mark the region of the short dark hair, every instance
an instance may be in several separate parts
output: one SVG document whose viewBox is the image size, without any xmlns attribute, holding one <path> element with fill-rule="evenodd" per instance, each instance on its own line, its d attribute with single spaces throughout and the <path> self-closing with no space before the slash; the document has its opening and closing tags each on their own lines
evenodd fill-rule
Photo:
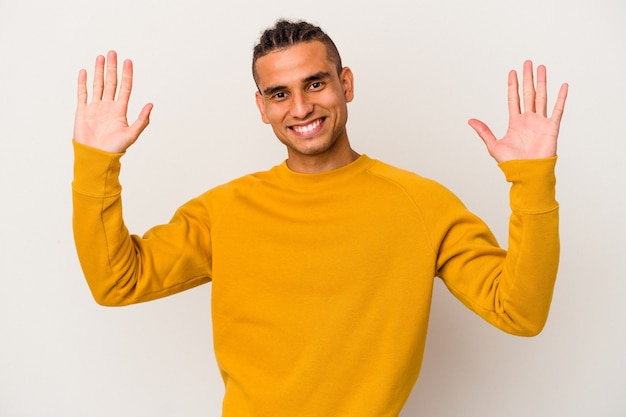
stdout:
<svg viewBox="0 0 626 417">
<path fill-rule="evenodd" d="M 274 26 L 267 29 L 261 34 L 258 44 L 253 49 L 252 71 L 255 82 L 258 84 L 258 78 L 255 66 L 258 59 L 274 51 L 290 47 L 302 43 L 317 41 L 322 42 L 325 46 L 329 60 L 335 63 L 339 75 L 342 69 L 341 57 L 336 46 L 330 37 L 319 27 L 304 21 L 290 21 L 281 19 L 276 22 Z"/>
</svg>

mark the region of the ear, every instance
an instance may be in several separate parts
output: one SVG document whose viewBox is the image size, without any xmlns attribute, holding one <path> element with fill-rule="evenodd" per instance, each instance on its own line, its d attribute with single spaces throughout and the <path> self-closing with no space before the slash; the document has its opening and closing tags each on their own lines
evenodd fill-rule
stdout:
<svg viewBox="0 0 626 417">
<path fill-rule="evenodd" d="M 340 76 L 340 80 L 343 88 L 345 100 L 348 103 L 352 101 L 354 97 L 354 79 L 352 71 L 349 67 L 343 67 Z"/>
<path fill-rule="evenodd" d="M 265 105 L 264 100 L 262 95 L 258 90 L 255 94 L 255 96 L 256 104 L 260 112 L 262 121 L 266 124 L 270 124 L 270 122 L 266 114 L 265 109 Z"/>
</svg>

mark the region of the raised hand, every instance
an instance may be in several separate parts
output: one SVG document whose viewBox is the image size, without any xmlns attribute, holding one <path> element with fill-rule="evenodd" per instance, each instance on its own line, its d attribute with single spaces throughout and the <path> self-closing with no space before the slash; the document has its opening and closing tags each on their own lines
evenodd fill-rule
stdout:
<svg viewBox="0 0 626 417">
<path fill-rule="evenodd" d="M 93 95 L 90 103 L 88 103 L 88 93 L 86 85 L 87 73 L 83 68 L 79 73 L 78 82 L 77 106 L 74 129 L 74 140 L 79 143 L 109 152 L 118 153 L 123 152 L 136 141 L 139 136 L 149 123 L 149 116 L 153 106 L 149 104 L 144 106 L 135 122 L 129 125 L 127 119 L 128 104 L 132 88 L 133 74 L 133 68 L 131 60 L 126 60 L 123 64 L 121 85 L 118 93 L 117 55 L 115 51 L 109 51 L 106 60 L 106 75 L 105 71 L 105 56 L 98 56 L 96 60 L 93 87 Z"/>
<path fill-rule="evenodd" d="M 533 65 L 531 61 L 525 61 L 523 69 L 523 97 L 524 113 L 521 112 L 518 80 L 517 73 L 513 70 L 509 72 L 508 81 L 508 97 L 509 123 L 507 132 L 501 139 L 497 139 L 486 124 L 476 119 L 470 119 L 468 123 L 479 135 L 487 147 L 489 154 L 498 162 L 516 159 L 536 159 L 552 157 L 556 155 L 558 133 L 568 91 L 568 84 L 562 84 L 551 115 L 548 119 L 547 114 L 546 69 L 542 64 L 537 69 L 537 85 L 535 90 L 533 71 Z"/>
</svg>

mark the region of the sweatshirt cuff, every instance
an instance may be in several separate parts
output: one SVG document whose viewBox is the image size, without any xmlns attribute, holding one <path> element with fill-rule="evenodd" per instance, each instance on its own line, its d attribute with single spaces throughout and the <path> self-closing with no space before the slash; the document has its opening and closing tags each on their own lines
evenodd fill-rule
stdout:
<svg viewBox="0 0 626 417">
<path fill-rule="evenodd" d="M 555 173 L 555 168 L 557 156 L 549 158 L 530 160 L 513 160 L 500 163 L 499 166 L 505 175 L 507 181 L 512 183 L 510 194 L 510 203 L 511 209 L 515 212 L 534 213 L 540 213 L 554 210 L 559 207 L 555 197 L 556 178 Z"/>
<path fill-rule="evenodd" d="M 72 187 L 75 192 L 96 197 L 105 197 L 121 193 L 121 186 L 119 182 L 119 176 L 121 165 L 120 160 L 124 153 L 111 153 L 81 144 L 73 140 L 74 158 L 74 178 L 72 183 Z"/>
</svg>

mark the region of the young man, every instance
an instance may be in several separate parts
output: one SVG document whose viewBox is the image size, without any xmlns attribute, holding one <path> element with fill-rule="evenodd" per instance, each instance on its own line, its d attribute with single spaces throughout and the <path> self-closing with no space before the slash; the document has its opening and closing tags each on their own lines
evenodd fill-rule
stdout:
<svg viewBox="0 0 626 417">
<path fill-rule="evenodd" d="M 547 318 L 559 257 L 558 218 L 554 171 L 559 126 L 567 94 L 567 84 L 562 85 L 551 118 L 546 116 L 546 71 L 539 66 L 535 91 L 531 62 L 524 63 L 522 113 L 515 71 L 509 75 L 509 131 L 499 141 L 481 121 L 469 120 L 512 185 L 509 250 L 501 249 L 487 226 L 442 185 L 354 152 L 346 132 L 347 105 L 354 97 L 352 71 L 343 66 L 335 46 L 326 34 L 310 23 L 281 21 L 263 34 L 253 56 L 253 74 L 258 87 L 255 100 L 263 119 L 287 148 L 287 161 L 266 171 L 246 176 L 213 189 L 182 206 L 169 223 L 149 230 L 143 237 L 129 234 L 123 222 L 119 181 L 120 157 L 147 125 L 152 105 L 146 105 L 130 127 L 125 118 L 132 85 L 132 63 L 125 60 L 117 99 L 117 60 L 114 51 L 96 60 L 92 101 L 87 103 L 86 71 L 80 70 L 75 125 L 74 232 L 80 262 L 95 299 L 103 305 L 122 305 L 160 298 L 212 281 L 215 352 L 226 385 L 222 416 L 282 416 L 397 417 L 418 376 L 424 348 L 434 276 L 440 277 L 459 300 L 493 325 L 509 333 L 530 336 L 540 332 Z"/>
</svg>

